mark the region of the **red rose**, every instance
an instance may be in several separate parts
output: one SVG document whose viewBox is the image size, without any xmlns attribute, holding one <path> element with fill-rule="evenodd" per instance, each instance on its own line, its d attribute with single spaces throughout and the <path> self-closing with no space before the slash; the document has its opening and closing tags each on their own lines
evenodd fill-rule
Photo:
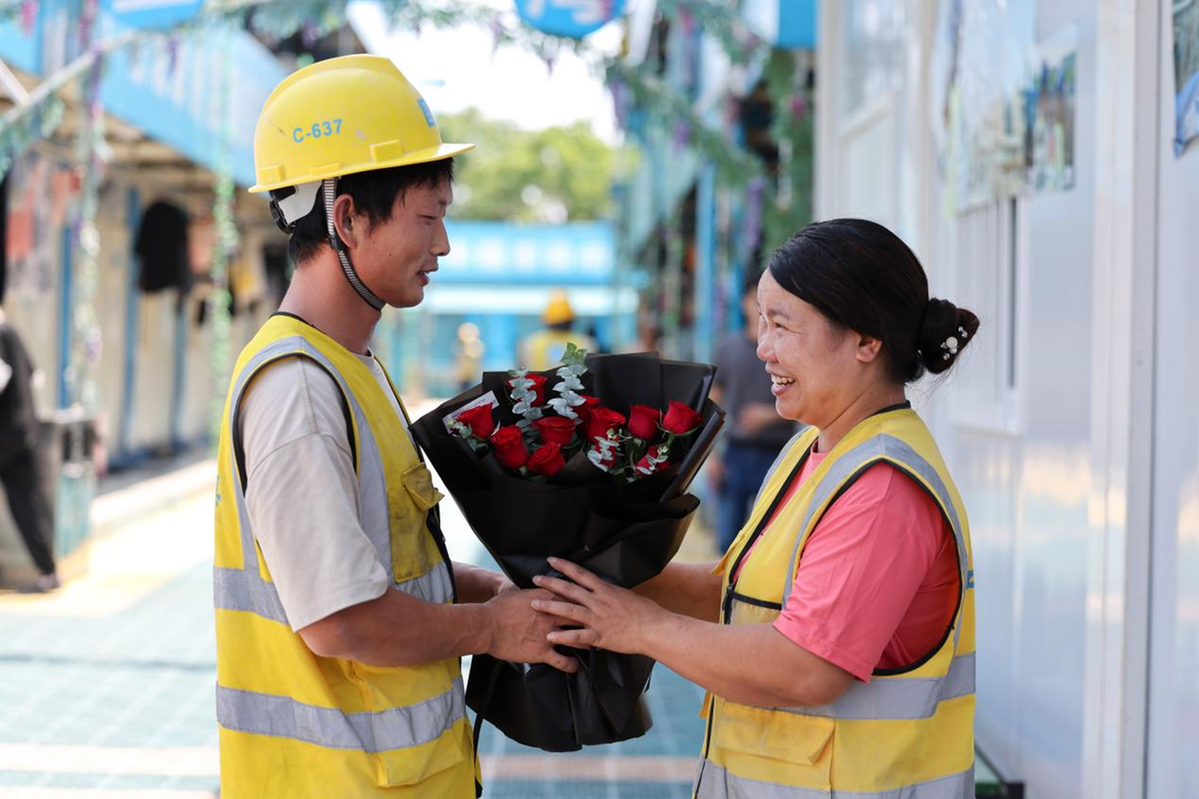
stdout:
<svg viewBox="0 0 1199 799">
<path fill-rule="evenodd" d="M 601 406 L 597 406 L 591 412 L 588 419 L 587 437 L 589 441 L 599 438 L 606 438 L 608 430 L 624 426 L 626 419 L 622 414 Z"/>
<path fill-rule="evenodd" d="M 533 385 L 529 388 L 536 394 L 532 404 L 535 406 L 540 406 L 544 404 L 547 378 L 543 375 L 530 373 L 525 376 L 525 378 L 533 381 Z M 510 392 L 513 387 L 513 380 L 519 378 L 512 378 L 506 384 Z"/>
<path fill-rule="evenodd" d="M 572 420 L 562 417 L 553 416 L 535 420 L 534 424 L 541 433 L 544 442 L 564 446 L 568 445 L 573 437 L 575 424 Z"/>
<path fill-rule="evenodd" d="M 594 408 L 598 407 L 599 403 L 599 399 L 590 395 L 579 394 L 580 397 L 584 399 L 584 404 L 572 408 L 578 416 L 582 424 L 587 425 L 591 414 Z"/>
<path fill-rule="evenodd" d="M 476 437 L 482 439 L 488 439 L 495 429 L 491 404 L 482 404 L 461 412 L 456 417 L 457 421 L 469 426 L 472 434 Z"/>
<path fill-rule="evenodd" d="M 628 424 L 629 431 L 633 437 L 645 441 L 652 440 L 658 433 L 658 424 L 662 414 L 659 410 L 648 406 L 634 404 L 630 408 Z"/>
<path fill-rule="evenodd" d="M 565 460 L 560 450 L 560 446 L 555 443 L 545 443 L 529 457 L 527 464 L 529 470 L 550 478 L 565 466 Z"/>
<path fill-rule="evenodd" d="M 682 402 L 671 400 L 667 411 L 662 421 L 662 427 L 669 433 L 676 435 L 686 435 L 698 427 L 702 420 L 701 415 Z"/>
<path fill-rule="evenodd" d="M 490 439 L 495 451 L 496 457 L 503 466 L 511 470 L 517 470 L 528 461 L 528 453 L 520 429 L 513 425 L 500 427 Z"/>
</svg>

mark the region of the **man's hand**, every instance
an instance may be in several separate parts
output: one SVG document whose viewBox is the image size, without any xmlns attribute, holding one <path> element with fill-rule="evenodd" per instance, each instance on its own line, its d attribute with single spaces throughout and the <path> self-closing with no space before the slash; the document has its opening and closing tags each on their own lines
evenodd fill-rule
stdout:
<svg viewBox="0 0 1199 799">
<path fill-rule="evenodd" d="M 552 617 L 534 610 L 531 603 L 536 599 L 546 600 L 555 599 L 551 592 L 540 590 L 502 590 L 484 605 L 489 620 L 490 638 L 486 652 L 497 659 L 519 663 L 546 663 L 564 672 L 573 673 L 578 669 L 578 662 L 575 658 L 558 653 L 546 636 L 560 629 L 559 622 Z"/>
</svg>

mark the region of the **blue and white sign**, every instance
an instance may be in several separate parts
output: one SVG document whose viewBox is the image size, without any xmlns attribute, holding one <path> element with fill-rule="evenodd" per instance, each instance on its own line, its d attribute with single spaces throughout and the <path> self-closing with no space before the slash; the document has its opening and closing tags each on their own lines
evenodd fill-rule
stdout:
<svg viewBox="0 0 1199 799">
<path fill-rule="evenodd" d="M 740 6 L 742 18 L 761 36 L 777 48 L 790 50 L 799 49 L 812 49 L 816 48 L 818 27 L 817 18 L 817 0 L 744 0 Z"/>
<path fill-rule="evenodd" d="M 607 286 L 612 282 L 616 259 L 615 233 L 610 222 L 582 222 L 554 225 L 456 220 L 446 224 L 451 244 L 451 253 L 440 260 L 441 268 L 436 277 L 438 283 L 560 286 Z"/>
<path fill-rule="evenodd" d="M 168 29 L 191 19 L 203 8 L 205 0 L 102 0 L 102 8 L 114 16 L 119 23 L 125 27 L 139 29 Z"/>
<path fill-rule="evenodd" d="M 623 13 L 625 0 L 516 0 L 517 11 L 526 24 L 548 34 L 579 39 L 597 30 Z"/>
</svg>

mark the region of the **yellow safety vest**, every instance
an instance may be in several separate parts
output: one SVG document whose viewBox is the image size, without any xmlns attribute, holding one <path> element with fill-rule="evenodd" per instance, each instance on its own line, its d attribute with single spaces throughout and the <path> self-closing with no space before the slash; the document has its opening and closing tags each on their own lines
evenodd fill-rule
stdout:
<svg viewBox="0 0 1199 799">
<path fill-rule="evenodd" d="M 774 621 L 787 601 L 806 541 L 831 503 L 872 465 L 885 461 L 906 474 L 934 498 L 955 534 L 962 588 L 954 621 L 937 648 L 908 669 L 877 670 L 869 683 L 854 682 L 839 700 L 822 707 L 758 707 L 739 704 L 708 694 L 703 705 L 708 724 L 702 765 L 694 793 L 701 799 L 768 797 L 772 799 L 965 799 L 974 796 L 973 742 L 975 640 L 972 557 L 965 510 L 934 441 L 920 418 L 905 403 L 862 420 L 838 443 L 781 510 L 765 536 L 764 528 L 806 459 L 820 431 L 810 429 L 798 435 L 767 478 L 747 522 L 716 569 L 723 574 L 722 624 L 756 624 Z"/>
<path fill-rule="evenodd" d="M 337 342 L 296 318 L 278 314 L 267 322 L 240 355 L 226 403 L 219 442 L 214 581 L 218 680 L 217 715 L 220 728 L 221 796 L 230 799 L 357 797 L 474 797 L 476 771 L 458 658 L 411 667 L 387 668 L 314 655 L 291 628 L 254 535 L 245 505 L 242 448 L 234 436 L 241 398 L 250 379 L 265 365 L 286 357 L 308 357 L 326 370 L 343 393 L 358 483 L 384 486 L 385 507 L 371 507 L 361 498 L 360 519 L 395 589 L 434 603 L 454 602 L 453 577 L 442 547 L 428 523 L 428 515 L 441 497 L 410 439 L 396 419 L 393 406 L 367 367 Z"/>
<path fill-rule="evenodd" d="M 536 371 L 544 371 L 558 366 L 568 343 L 574 342 L 577 347 L 593 354 L 596 350 L 596 344 L 590 336 L 577 332 L 545 329 L 531 334 L 522 342 L 520 367 Z"/>
</svg>

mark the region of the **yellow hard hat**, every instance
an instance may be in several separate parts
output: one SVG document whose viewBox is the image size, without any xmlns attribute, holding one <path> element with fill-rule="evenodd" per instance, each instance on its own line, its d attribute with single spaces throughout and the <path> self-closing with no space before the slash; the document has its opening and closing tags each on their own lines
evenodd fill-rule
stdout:
<svg viewBox="0 0 1199 799">
<path fill-rule="evenodd" d="M 447 159 L 475 147 L 469 143 L 443 143 L 433 115 L 422 97 L 389 59 L 371 55 L 352 55 L 317 62 L 290 75 L 277 86 L 265 102 L 255 130 L 254 155 L 257 183 L 248 191 L 256 193 L 367 171 Z"/>
<path fill-rule="evenodd" d="M 575 317 L 573 309 L 564 292 L 557 291 L 553 293 L 543 313 L 543 322 L 548 325 L 555 325 L 573 321 Z"/>
</svg>

